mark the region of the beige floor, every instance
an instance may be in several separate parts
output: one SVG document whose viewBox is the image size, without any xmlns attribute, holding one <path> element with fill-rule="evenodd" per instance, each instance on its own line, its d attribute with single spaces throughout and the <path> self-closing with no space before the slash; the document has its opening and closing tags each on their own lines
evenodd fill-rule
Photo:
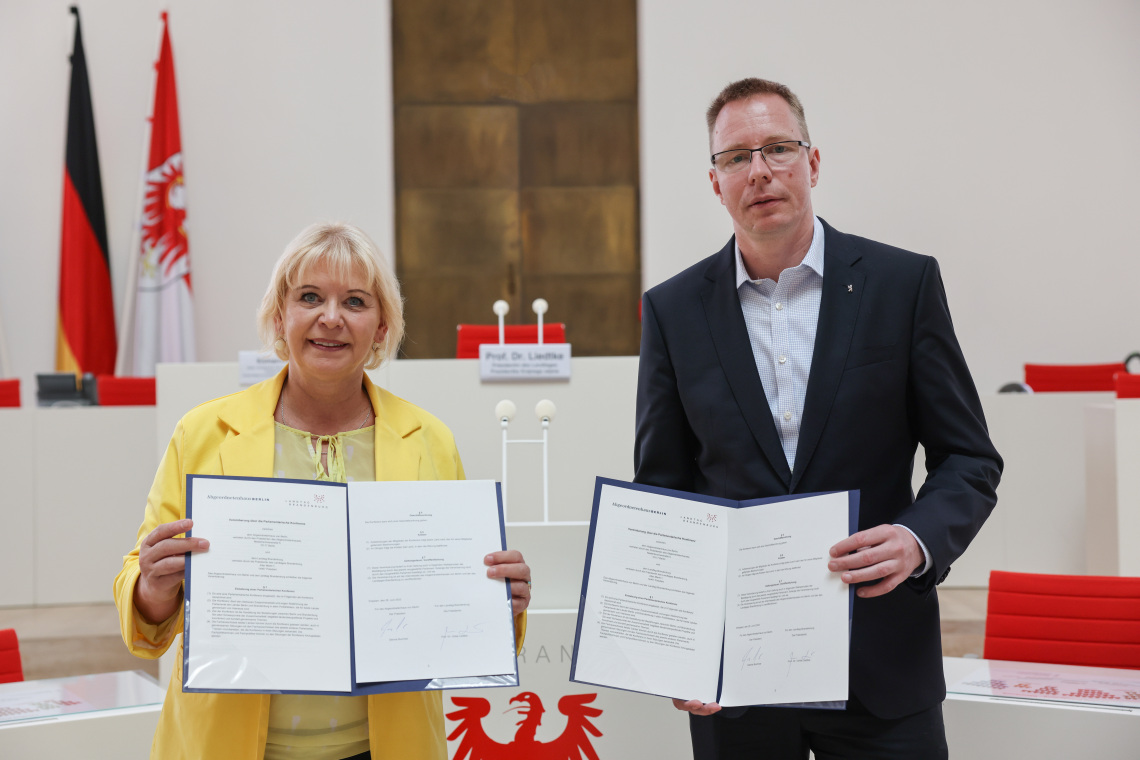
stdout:
<svg viewBox="0 0 1140 760">
<path fill-rule="evenodd" d="M 157 662 L 135 658 L 127 652 L 120 637 L 116 609 L 110 604 L 56 607 L 0 608 L 0 629 L 14 628 L 19 639 L 25 678 L 29 680 L 125 670 L 143 670 L 157 677 Z M 939 591 L 942 621 L 943 652 L 949 656 L 982 655 L 986 596 L 986 589 L 946 589 Z"/>
</svg>

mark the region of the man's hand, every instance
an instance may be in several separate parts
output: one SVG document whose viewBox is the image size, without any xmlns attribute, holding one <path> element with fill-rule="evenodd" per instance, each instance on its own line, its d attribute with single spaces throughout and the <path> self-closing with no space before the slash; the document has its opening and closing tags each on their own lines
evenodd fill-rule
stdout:
<svg viewBox="0 0 1140 760">
<path fill-rule="evenodd" d="M 830 549 L 831 560 L 828 565 L 829 571 L 842 573 L 841 581 L 850 584 L 879 580 L 877 584 L 857 589 L 857 595 L 863 598 L 877 597 L 890 592 L 907 578 L 924 563 L 925 557 L 914 536 L 904 528 L 885 524 L 856 533 L 841 541 Z"/>
<path fill-rule="evenodd" d="M 672 701 L 676 709 L 700 716 L 707 716 L 719 711 L 722 707 L 716 703 L 704 703 L 699 700 L 683 700 L 674 698 Z"/>
</svg>

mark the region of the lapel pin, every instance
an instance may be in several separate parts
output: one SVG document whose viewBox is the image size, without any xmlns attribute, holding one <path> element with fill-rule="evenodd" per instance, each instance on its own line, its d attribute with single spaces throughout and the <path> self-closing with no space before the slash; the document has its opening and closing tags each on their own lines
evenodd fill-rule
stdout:
<svg viewBox="0 0 1140 760">
<path fill-rule="evenodd" d="M 847 291 L 849 292 L 853 292 L 853 286 L 852 284 L 848 284 L 847 287 Z"/>
</svg>

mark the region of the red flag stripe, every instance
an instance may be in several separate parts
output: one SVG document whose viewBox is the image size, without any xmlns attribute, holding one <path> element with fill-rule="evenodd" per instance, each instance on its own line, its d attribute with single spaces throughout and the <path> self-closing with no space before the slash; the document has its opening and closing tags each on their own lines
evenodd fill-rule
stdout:
<svg viewBox="0 0 1140 760">
<path fill-rule="evenodd" d="M 114 326 L 111 284 L 105 255 L 92 229 L 83 205 L 69 174 L 64 172 L 64 185 L 59 308 L 61 331 L 82 371 L 103 374 L 113 373 L 117 341 Z"/>
</svg>

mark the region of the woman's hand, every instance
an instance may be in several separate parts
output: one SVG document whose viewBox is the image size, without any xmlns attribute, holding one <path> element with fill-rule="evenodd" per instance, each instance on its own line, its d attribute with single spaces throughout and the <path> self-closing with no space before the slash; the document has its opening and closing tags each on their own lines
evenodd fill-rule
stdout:
<svg viewBox="0 0 1140 760">
<path fill-rule="evenodd" d="M 531 570 L 524 560 L 521 552 L 514 550 L 492 552 L 485 557 L 484 563 L 489 566 L 487 573 L 488 578 L 504 578 L 510 584 L 513 614 L 518 615 L 527 609 L 531 600 Z"/>
<path fill-rule="evenodd" d="M 178 599 L 185 573 L 185 553 L 205 551 L 209 546 L 209 541 L 195 537 L 174 538 L 192 528 L 193 520 L 185 519 L 159 525 L 142 542 L 139 552 L 140 577 L 134 589 L 134 603 L 142 617 L 153 624 L 158 624 L 168 619 L 178 610 Z"/>
</svg>

